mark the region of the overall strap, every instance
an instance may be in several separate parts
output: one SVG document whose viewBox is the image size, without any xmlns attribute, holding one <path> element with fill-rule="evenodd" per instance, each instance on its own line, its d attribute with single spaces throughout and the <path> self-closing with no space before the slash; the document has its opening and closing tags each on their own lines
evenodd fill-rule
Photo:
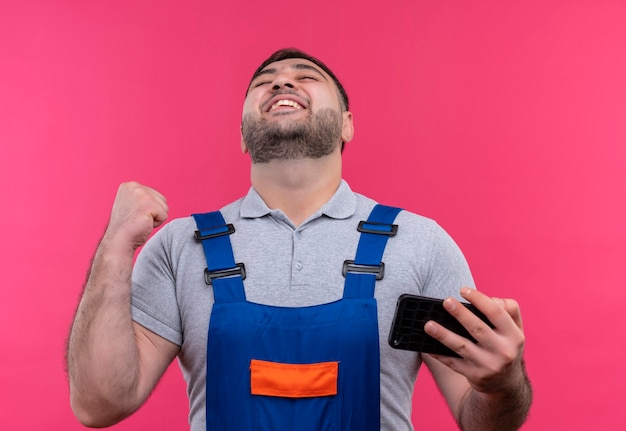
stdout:
<svg viewBox="0 0 626 431">
<path fill-rule="evenodd" d="M 204 273 L 205 283 L 212 286 L 216 303 L 221 302 L 231 302 L 246 301 L 243 281 L 245 277 L 245 268 L 243 263 L 235 263 L 232 247 L 229 235 L 235 232 L 233 224 L 226 224 L 222 214 L 218 211 L 200 214 L 193 214 L 198 230 L 194 232 L 196 239 L 202 242 L 207 263 L 207 267 Z"/>
<path fill-rule="evenodd" d="M 396 235 L 398 226 L 392 223 L 401 209 L 378 204 L 372 210 L 367 220 L 359 223 L 358 229 L 361 233 L 354 261 L 346 260 L 343 266 L 343 273 L 345 277 L 344 298 L 373 298 L 376 280 L 384 278 L 384 265 L 382 258 L 387 241 L 391 237 Z"/>
</svg>

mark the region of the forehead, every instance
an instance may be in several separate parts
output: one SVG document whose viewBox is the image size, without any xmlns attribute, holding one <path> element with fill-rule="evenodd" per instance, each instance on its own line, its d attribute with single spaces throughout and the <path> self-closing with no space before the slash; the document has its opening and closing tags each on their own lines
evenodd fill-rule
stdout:
<svg viewBox="0 0 626 431">
<path fill-rule="evenodd" d="M 268 64 L 253 77 L 253 79 L 257 78 L 258 76 L 271 75 L 287 70 L 307 70 L 316 73 L 329 82 L 330 77 L 323 69 L 314 63 L 306 59 L 300 58 L 290 58 Z"/>
</svg>

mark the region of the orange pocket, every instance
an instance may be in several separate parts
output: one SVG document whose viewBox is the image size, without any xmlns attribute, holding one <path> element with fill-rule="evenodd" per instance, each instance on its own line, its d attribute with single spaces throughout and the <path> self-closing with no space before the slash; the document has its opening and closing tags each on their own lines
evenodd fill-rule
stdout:
<svg viewBox="0 0 626 431">
<path fill-rule="evenodd" d="M 250 364 L 251 378 L 251 393 L 255 395 L 276 396 L 280 397 L 297 398 L 337 395 L 338 362 L 326 362 L 310 364 L 286 364 L 252 359 Z"/>
</svg>

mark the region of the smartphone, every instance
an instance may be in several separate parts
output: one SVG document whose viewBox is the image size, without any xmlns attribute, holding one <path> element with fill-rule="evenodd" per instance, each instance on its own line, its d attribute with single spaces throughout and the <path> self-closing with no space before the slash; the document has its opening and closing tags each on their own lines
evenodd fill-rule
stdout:
<svg viewBox="0 0 626 431">
<path fill-rule="evenodd" d="M 461 324 L 458 320 L 446 311 L 443 306 L 443 300 L 415 295 L 404 294 L 399 297 L 388 341 L 392 348 L 449 356 L 460 357 L 460 356 L 437 340 L 428 335 L 424 330 L 424 326 L 429 319 L 435 321 L 446 328 L 476 343 L 476 341 Z M 494 327 L 481 312 L 469 303 L 461 303 L 490 326 Z"/>
</svg>

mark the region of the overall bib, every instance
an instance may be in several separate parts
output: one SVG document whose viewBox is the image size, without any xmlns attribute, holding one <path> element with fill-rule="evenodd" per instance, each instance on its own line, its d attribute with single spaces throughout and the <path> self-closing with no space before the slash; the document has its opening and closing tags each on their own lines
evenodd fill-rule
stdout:
<svg viewBox="0 0 626 431">
<path fill-rule="evenodd" d="M 384 265 L 381 261 L 387 239 L 396 234 L 397 226 L 392 224 L 400 209 L 378 205 L 372 211 L 367 221 L 359 224 L 360 237 L 355 260 L 344 262 L 343 272 L 346 279 L 342 299 L 331 303 L 299 308 L 271 306 L 247 302 L 244 291 L 245 265 L 235 263 L 229 236 L 234 230 L 233 225 L 226 225 L 220 212 L 194 215 L 198 229 L 195 236 L 202 241 L 207 261 L 204 280 L 213 287 L 215 301 L 213 306 L 208 330 L 206 396 L 206 431 L 349 431 L 380 431 L 380 362 L 377 305 L 374 296 L 375 281 L 384 275 Z"/>
</svg>

